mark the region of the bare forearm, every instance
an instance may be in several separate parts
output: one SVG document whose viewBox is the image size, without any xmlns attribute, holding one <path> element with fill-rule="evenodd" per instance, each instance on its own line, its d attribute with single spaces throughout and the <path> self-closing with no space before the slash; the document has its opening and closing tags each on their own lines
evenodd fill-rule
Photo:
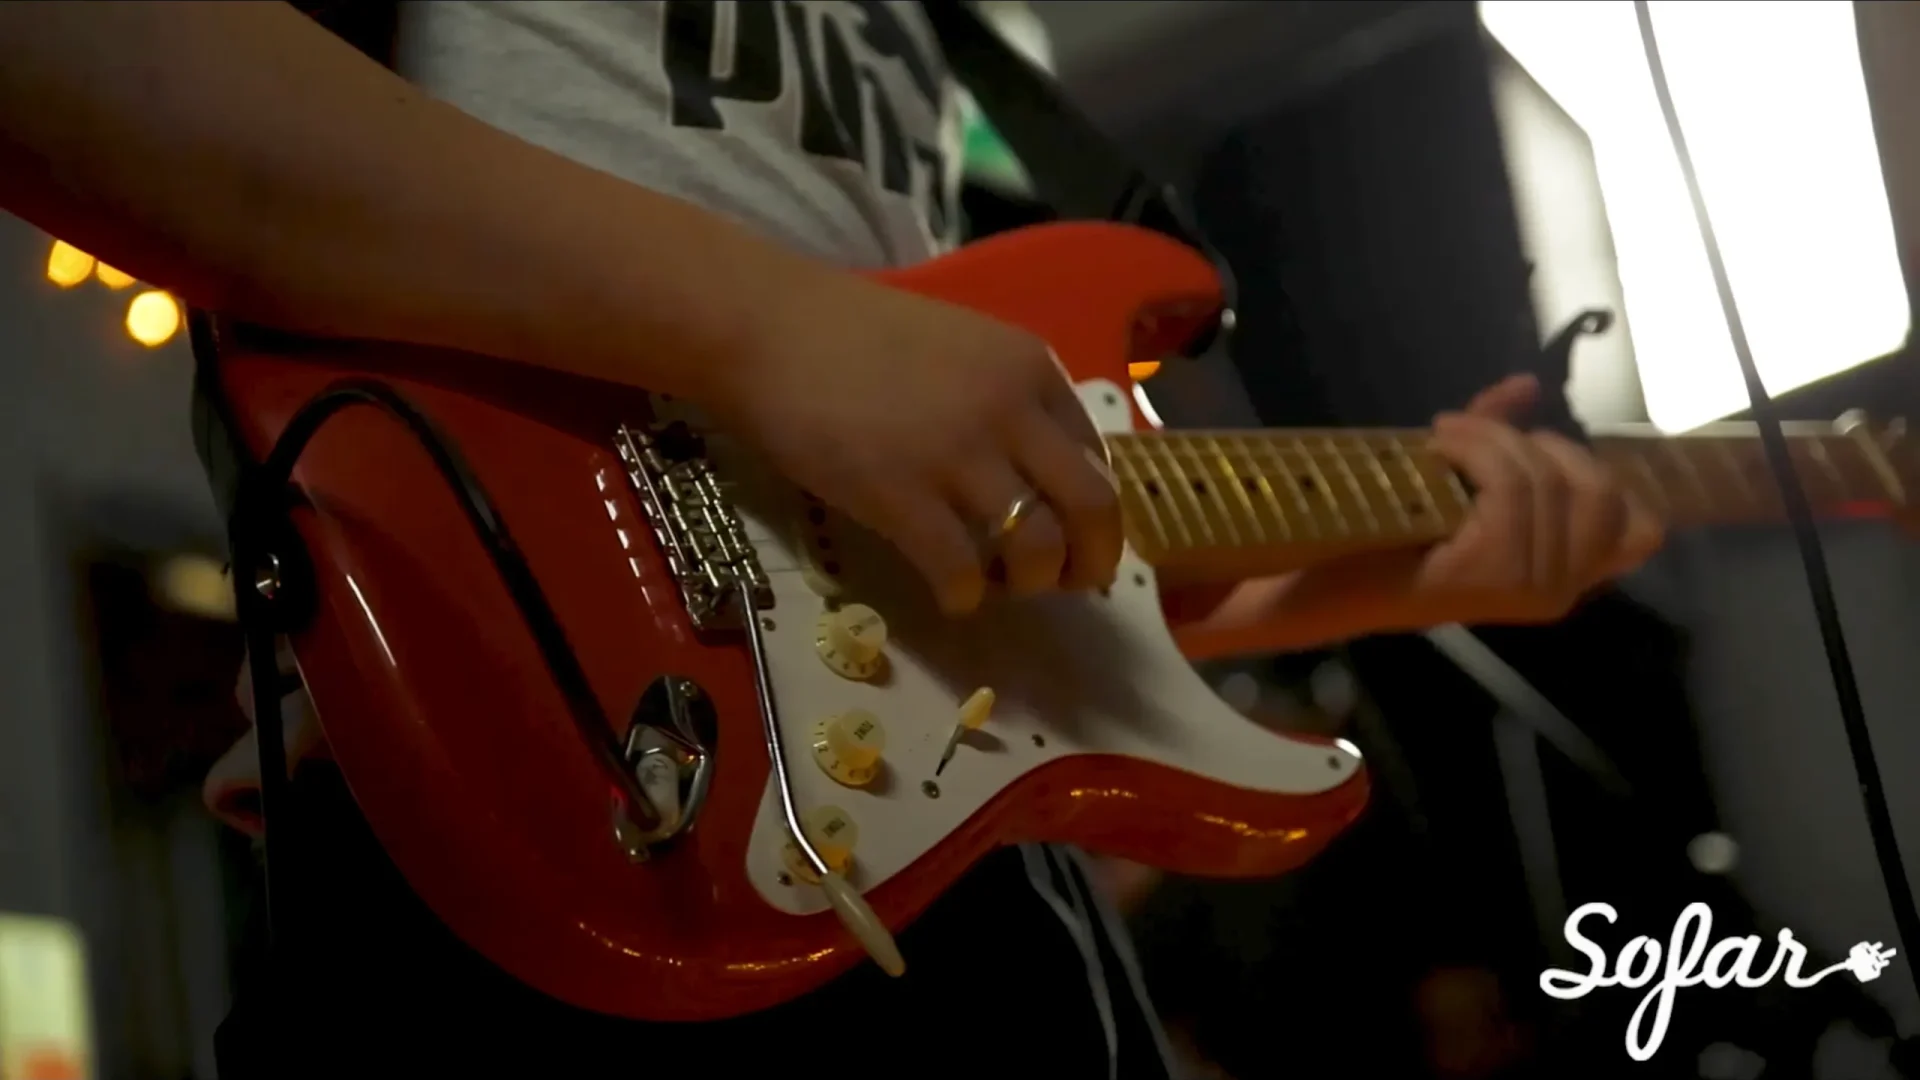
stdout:
<svg viewBox="0 0 1920 1080">
<path fill-rule="evenodd" d="M 461 349 L 697 396 L 703 374 L 730 350 L 749 319 L 748 299 L 815 269 L 703 211 L 612 178 L 506 135 L 422 94 L 336 40 L 284 3 L 55 2 L 0 4 L 0 205 L 199 306 L 297 331 Z"/>
<path fill-rule="evenodd" d="M 1242 656 L 1302 651 L 1334 645 L 1371 634 L 1403 632 L 1449 621 L 1443 613 L 1426 611 L 1404 599 L 1401 583 L 1417 566 L 1417 553 L 1392 553 L 1374 557 L 1360 557 L 1310 575 L 1297 574 L 1251 580 L 1203 590 L 1181 589 L 1166 595 L 1165 606 L 1178 644 L 1191 660 L 1202 662 Z"/>
<path fill-rule="evenodd" d="M 1294 652 L 1331 645 L 1366 632 L 1365 618 L 1353 613 L 1319 609 L 1298 603 L 1294 592 L 1300 578 L 1294 576 L 1245 581 L 1199 605 L 1188 597 L 1180 610 L 1168 609 L 1175 639 L 1189 660 L 1204 662 L 1253 655 Z"/>
</svg>

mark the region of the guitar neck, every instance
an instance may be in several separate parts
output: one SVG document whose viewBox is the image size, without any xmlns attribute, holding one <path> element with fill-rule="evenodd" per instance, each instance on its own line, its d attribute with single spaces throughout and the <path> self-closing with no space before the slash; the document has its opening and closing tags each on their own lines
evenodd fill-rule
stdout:
<svg viewBox="0 0 1920 1080">
<path fill-rule="evenodd" d="M 1111 436 L 1108 441 L 1133 549 L 1147 562 L 1188 580 L 1276 574 L 1347 554 L 1429 545 L 1452 534 L 1465 519 L 1472 497 L 1460 474 L 1428 447 L 1429 433 L 1417 430 L 1279 430 L 1271 431 L 1165 431 Z M 1596 433 L 1590 448 L 1630 490 L 1674 527 L 1770 522 L 1784 519 L 1785 510 L 1760 440 L 1751 424 L 1724 424 L 1676 437 L 1661 437 L 1650 428 L 1617 428 Z M 1886 515 L 1906 502 L 1901 479 L 1866 428 L 1842 431 L 1829 424 L 1785 424 L 1791 460 L 1816 513 L 1826 517 Z"/>
</svg>

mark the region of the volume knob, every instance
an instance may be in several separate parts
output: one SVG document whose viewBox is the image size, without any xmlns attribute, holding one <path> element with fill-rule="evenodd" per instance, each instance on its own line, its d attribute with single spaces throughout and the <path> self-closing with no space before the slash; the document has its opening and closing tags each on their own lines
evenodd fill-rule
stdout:
<svg viewBox="0 0 1920 1080">
<path fill-rule="evenodd" d="M 885 730 L 878 718 L 867 712 L 856 710 L 828 718 L 815 725 L 812 742 L 813 757 L 820 768 L 838 783 L 851 787 L 864 786 L 873 780 L 878 770 L 885 747 Z"/>
<path fill-rule="evenodd" d="M 885 662 L 884 649 L 887 639 L 887 624 L 877 611 L 865 605 L 851 604 L 823 613 L 816 626 L 816 650 L 821 659 L 831 670 L 848 679 L 863 680 L 872 678 L 879 673 Z"/>
</svg>

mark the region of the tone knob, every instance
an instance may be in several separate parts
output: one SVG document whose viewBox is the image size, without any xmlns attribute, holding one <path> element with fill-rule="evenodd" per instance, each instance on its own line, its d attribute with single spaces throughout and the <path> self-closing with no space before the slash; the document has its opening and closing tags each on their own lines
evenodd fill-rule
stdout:
<svg viewBox="0 0 1920 1080">
<path fill-rule="evenodd" d="M 858 826 L 844 810 L 836 806 L 818 806 L 803 815 L 802 827 L 810 843 L 833 873 L 845 878 L 851 868 L 859 834 Z M 783 860 L 787 870 L 794 878 L 812 884 L 820 884 L 821 877 L 801 853 L 798 846 L 790 840 L 783 849 Z"/>
<path fill-rule="evenodd" d="M 880 672 L 885 662 L 884 649 L 887 639 L 886 623 L 876 610 L 861 604 L 850 604 L 822 614 L 817 624 L 816 649 L 821 659 L 831 670 L 848 679 L 863 680 L 872 678 Z"/>
<path fill-rule="evenodd" d="M 812 746 L 814 761 L 835 781 L 846 786 L 859 787 L 870 783 L 877 773 L 885 747 L 885 730 L 878 718 L 867 712 L 856 710 L 830 717 L 816 724 L 813 731 Z"/>
</svg>

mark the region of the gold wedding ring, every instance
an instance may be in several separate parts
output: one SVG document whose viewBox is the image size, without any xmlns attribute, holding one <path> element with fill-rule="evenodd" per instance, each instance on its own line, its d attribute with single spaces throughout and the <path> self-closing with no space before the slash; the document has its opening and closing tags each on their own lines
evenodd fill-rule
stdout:
<svg viewBox="0 0 1920 1080">
<path fill-rule="evenodd" d="M 989 532 L 988 540 L 995 544 L 1001 543 L 1027 519 L 1037 507 L 1039 500 L 1037 493 L 1030 492 L 1017 497 L 1010 502 L 1004 515 Z"/>
</svg>

